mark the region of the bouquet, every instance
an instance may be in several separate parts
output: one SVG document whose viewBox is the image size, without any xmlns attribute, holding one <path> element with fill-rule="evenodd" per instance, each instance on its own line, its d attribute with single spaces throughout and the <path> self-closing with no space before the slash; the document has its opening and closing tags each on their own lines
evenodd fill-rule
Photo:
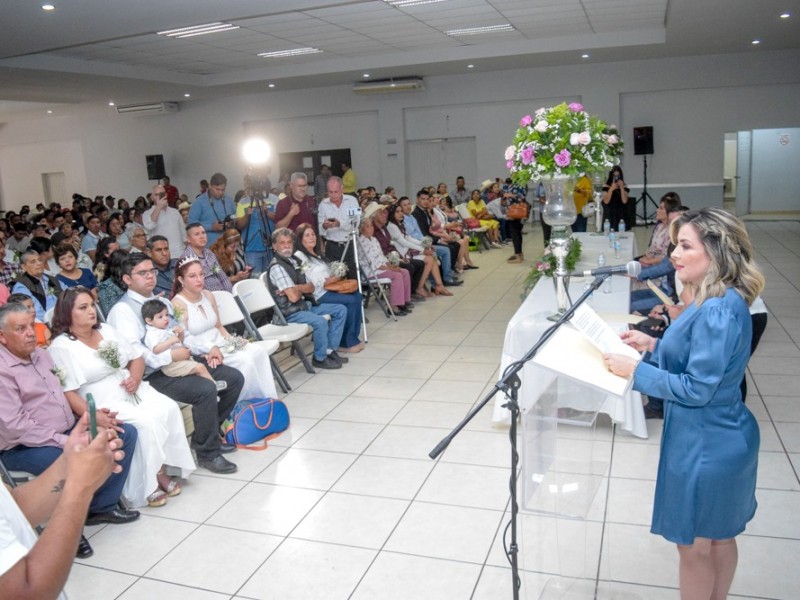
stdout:
<svg viewBox="0 0 800 600">
<path fill-rule="evenodd" d="M 429 236 L 424 236 L 421 241 L 422 247 L 426 250 L 432 247 L 433 243 L 433 239 Z"/>
<path fill-rule="evenodd" d="M 390 251 L 386 256 L 387 263 L 393 267 L 398 267 L 401 261 L 399 253 L 396 251 Z"/>
<path fill-rule="evenodd" d="M 556 257 L 553 253 L 544 256 L 541 261 L 537 261 L 531 269 L 523 282 L 523 291 L 521 297 L 524 300 L 542 277 L 553 277 L 556 267 Z M 570 247 L 565 260 L 567 272 L 573 272 L 580 259 L 582 250 L 582 246 L 580 241 L 573 238 L 570 243 Z"/>
<path fill-rule="evenodd" d="M 340 278 L 344 278 L 348 271 L 348 267 L 344 262 L 340 261 L 335 261 L 330 263 L 329 268 L 330 268 L 331 276 Z"/>
<path fill-rule="evenodd" d="M 224 354 L 231 354 L 241 350 L 249 343 L 247 339 L 237 335 L 233 335 L 226 338 L 226 346 L 222 349 Z"/>
<path fill-rule="evenodd" d="M 52 374 L 57 377 L 62 388 L 65 386 L 67 374 L 64 368 L 59 366 L 56 366 L 50 370 Z"/>
<path fill-rule="evenodd" d="M 122 365 L 118 344 L 114 341 L 104 340 L 98 347 L 97 352 L 100 358 L 111 368 L 122 371 L 123 375 L 128 372 Z M 142 401 L 136 392 L 129 394 L 129 401 L 134 404 L 138 404 Z"/>
<path fill-rule="evenodd" d="M 515 184 L 525 186 L 531 179 L 537 180 L 547 177 L 577 177 L 588 173 L 602 172 L 618 163 L 625 147 L 615 125 L 609 126 L 596 116 L 590 116 L 580 103 L 562 104 L 549 108 L 540 108 L 532 115 L 523 116 L 512 143 L 505 151 L 506 164 Z"/>
</svg>

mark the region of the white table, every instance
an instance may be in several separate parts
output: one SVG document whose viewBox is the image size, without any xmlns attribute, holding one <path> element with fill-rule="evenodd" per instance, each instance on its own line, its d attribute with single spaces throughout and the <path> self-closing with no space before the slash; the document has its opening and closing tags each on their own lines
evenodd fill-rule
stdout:
<svg viewBox="0 0 800 600">
<path fill-rule="evenodd" d="M 501 374 L 508 365 L 524 356 L 552 323 L 545 318 L 556 311 L 555 289 L 551 278 L 542 277 L 510 321 L 507 327 L 501 362 Z M 641 397 L 638 392 L 630 391 L 623 396 L 605 395 L 599 401 L 600 411 L 605 413 L 624 430 L 639 438 L 648 438 Z M 602 252 L 605 256 L 607 265 L 624 264 L 637 254 L 635 236 L 629 232 L 620 239 L 621 245 L 618 259 L 614 257 L 614 251 L 609 246 L 607 237 L 593 233 L 582 233 L 572 234 L 582 242 L 582 255 L 576 271 L 588 270 L 597 267 L 597 255 Z M 623 276 L 611 276 L 611 293 L 596 290 L 589 304 L 599 314 L 628 314 L 630 280 Z M 519 394 L 520 407 L 524 410 L 534 405 L 544 389 L 556 375 L 544 375 L 543 369 L 529 362 L 520 373 L 522 384 Z M 497 394 L 492 421 L 499 423 L 509 423 L 510 412 L 501 406 L 507 399 L 501 394 Z M 583 292 L 584 286 L 591 278 L 572 278 L 569 287 L 570 297 L 575 301 Z M 621 332 L 628 324 L 610 320 L 609 325 Z M 580 408 L 582 397 L 570 398 L 570 407 Z M 596 410 L 597 402 L 595 398 L 592 403 Z"/>
</svg>

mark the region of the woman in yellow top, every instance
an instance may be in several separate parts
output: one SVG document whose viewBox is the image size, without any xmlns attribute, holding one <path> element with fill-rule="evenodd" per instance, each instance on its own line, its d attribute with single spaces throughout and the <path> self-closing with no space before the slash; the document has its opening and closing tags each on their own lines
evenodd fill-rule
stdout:
<svg viewBox="0 0 800 600">
<path fill-rule="evenodd" d="M 591 180 L 585 175 L 578 179 L 574 187 L 573 196 L 577 212 L 577 217 L 572 226 L 573 232 L 586 232 L 587 228 L 587 218 L 582 213 L 583 208 L 588 201 L 592 200 L 593 194 L 593 188 Z"/>
<path fill-rule="evenodd" d="M 495 247 L 503 247 L 499 243 L 499 222 L 491 217 L 487 210 L 485 202 L 481 197 L 480 191 L 476 189 L 471 192 L 471 197 L 467 205 L 467 208 L 471 216 L 479 220 L 481 227 L 487 228 L 487 236 L 491 244 Z"/>
</svg>

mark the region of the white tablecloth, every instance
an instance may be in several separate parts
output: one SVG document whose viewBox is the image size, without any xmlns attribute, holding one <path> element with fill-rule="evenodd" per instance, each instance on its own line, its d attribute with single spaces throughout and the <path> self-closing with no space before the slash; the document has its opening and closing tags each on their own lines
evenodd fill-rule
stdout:
<svg viewBox="0 0 800 600">
<path fill-rule="evenodd" d="M 507 327 L 501 362 L 501 374 L 508 365 L 522 357 L 538 340 L 542 334 L 552 324 L 546 317 L 556 311 L 556 301 L 553 280 L 543 276 L 512 318 Z M 602 252 L 605 256 L 607 265 L 624 264 L 638 254 L 634 235 L 630 233 L 623 234 L 618 258 L 614 258 L 614 251 L 609 246 L 607 237 L 591 233 L 578 233 L 572 235 L 582 242 L 582 254 L 576 272 L 596 268 L 598 254 Z M 622 429 L 642 438 L 647 438 L 647 432 L 640 393 L 630 391 L 623 396 L 606 395 L 600 403 L 600 411 L 609 415 Z M 630 280 L 623 276 L 613 276 L 609 279 L 611 287 L 610 294 L 597 289 L 589 304 L 599 314 L 628 314 Z M 520 373 L 522 384 L 519 395 L 520 406 L 523 410 L 534 404 L 548 382 L 548 378 L 543 376 L 542 369 L 529 362 Z M 501 406 L 507 399 L 501 394 L 497 394 L 492 421 L 509 423 L 510 412 Z M 568 292 L 574 301 L 583 293 L 584 285 L 594 278 L 571 278 Z M 608 322 L 614 329 L 622 331 L 628 324 L 611 320 Z M 570 399 L 570 406 L 580 408 L 581 398 Z"/>
</svg>

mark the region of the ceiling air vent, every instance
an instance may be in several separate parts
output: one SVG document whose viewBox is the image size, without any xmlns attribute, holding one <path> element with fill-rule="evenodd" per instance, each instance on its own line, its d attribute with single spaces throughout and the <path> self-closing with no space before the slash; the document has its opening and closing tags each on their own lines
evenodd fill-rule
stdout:
<svg viewBox="0 0 800 600">
<path fill-rule="evenodd" d="M 116 109 L 119 114 L 125 114 L 137 116 L 158 115 L 170 114 L 178 112 L 180 105 L 176 102 L 157 102 L 155 103 L 136 104 L 124 105 L 117 105 Z"/>
<path fill-rule="evenodd" d="M 425 89 L 424 80 L 420 77 L 408 77 L 402 78 L 371 81 L 369 82 L 361 82 L 354 84 L 353 91 L 358 94 L 372 94 L 419 91 Z"/>
</svg>

